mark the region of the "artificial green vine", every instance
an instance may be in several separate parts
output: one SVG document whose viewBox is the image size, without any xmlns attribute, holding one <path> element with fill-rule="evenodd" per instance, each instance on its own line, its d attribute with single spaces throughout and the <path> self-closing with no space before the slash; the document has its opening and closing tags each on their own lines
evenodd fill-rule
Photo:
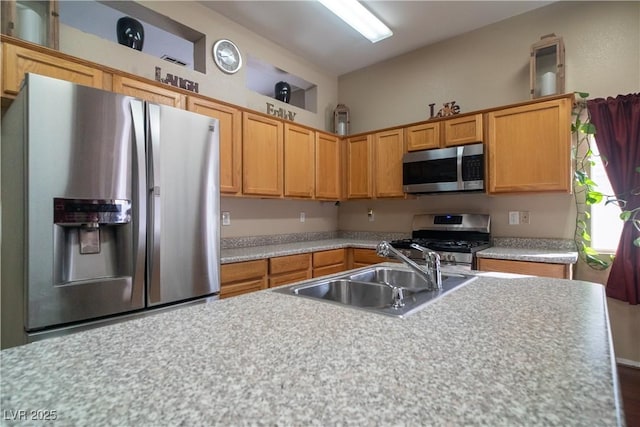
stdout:
<svg viewBox="0 0 640 427">
<path fill-rule="evenodd" d="M 577 214 L 574 240 L 580 256 L 586 264 L 595 269 L 600 270 L 607 269 L 612 262 L 603 260 L 600 254 L 590 246 L 591 237 L 588 231 L 588 222 L 590 214 L 586 207 L 600 203 L 619 205 L 622 210 L 619 218 L 624 221 L 631 221 L 640 234 L 640 207 L 632 210 L 624 210 L 627 202 L 622 198 L 626 195 L 606 195 L 596 189 L 597 185 L 589 176 L 590 167 L 596 164 L 593 158 L 597 155 L 592 151 L 591 144 L 597 128 L 590 122 L 587 107 L 588 93 L 580 92 L 575 92 L 576 102 L 572 112 L 573 120 L 571 126 L 573 138 L 574 182 L 574 188 Z M 640 194 L 640 189 L 633 189 L 626 194 L 636 196 Z M 633 241 L 634 245 L 640 247 L 640 236 Z M 636 172 L 640 174 L 640 167 L 636 167 Z M 606 168 L 606 159 L 602 158 L 604 163 Z"/>
</svg>

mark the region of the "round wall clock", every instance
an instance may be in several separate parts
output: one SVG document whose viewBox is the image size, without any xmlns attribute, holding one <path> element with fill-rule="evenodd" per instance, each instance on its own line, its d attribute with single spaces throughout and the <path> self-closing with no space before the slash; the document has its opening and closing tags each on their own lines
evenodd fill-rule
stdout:
<svg viewBox="0 0 640 427">
<path fill-rule="evenodd" d="M 232 74 L 238 71 L 242 65 L 242 58 L 238 48 L 232 41 L 225 39 L 220 39 L 214 45 L 212 51 L 214 61 L 219 68 L 224 72 Z"/>
</svg>

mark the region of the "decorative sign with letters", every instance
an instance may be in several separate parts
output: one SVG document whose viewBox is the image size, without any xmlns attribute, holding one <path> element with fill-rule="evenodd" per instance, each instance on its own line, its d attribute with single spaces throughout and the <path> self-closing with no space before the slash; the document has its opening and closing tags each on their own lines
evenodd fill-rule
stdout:
<svg viewBox="0 0 640 427">
<path fill-rule="evenodd" d="M 294 121 L 294 120 L 296 113 L 292 111 L 285 110 L 284 108 L 275 108 L 274 104 L 268 102 L 266 103 L 267 109 L 267 114 L 275 116 L 284 119 L 292 121 Z"/>
<path fill-rule="evenodd" d="M 435 103 L 429 104 L 430 110 L 430 118 L 443 117 L 454 115 L 460 113 L 460 106 L 456 105 L 456 101 L 451 101 L 443 104 L 443 108 L 440 109 L 436 115 L 434 115 L 434 109 Z"/>
<path fill-rule="evenodd" d="M 164 79 L 161 78 L 161 68 L 156 66 L 155 69 L 155 80 L 159 82 L 167 84 L 194 92 L 198 94 L 199 88 L 199 83 L 189 80 L 167 73 Z"/>
</svg>

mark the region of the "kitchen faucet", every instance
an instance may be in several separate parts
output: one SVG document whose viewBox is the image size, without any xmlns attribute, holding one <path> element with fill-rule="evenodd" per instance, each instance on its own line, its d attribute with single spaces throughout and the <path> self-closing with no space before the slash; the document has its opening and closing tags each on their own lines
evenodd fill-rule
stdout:
<svg viewBox="0 0 640 427">
<path fill-rule="evenodd" d="M 396 249 L 388 241 L 382 241 L 377 246 L 377 255 L 383 257 L 389 257 L 393 256 L 403 262 L 428 282 L 431 288 L 419 289 L 420 290 L 441 290 L 442 286 L 440 262 L 440 256 L 435 252 L 414 243 L 411 244 L 411 247 L 422 252 L 427 265 L 427 271 Z"/>
</svg>

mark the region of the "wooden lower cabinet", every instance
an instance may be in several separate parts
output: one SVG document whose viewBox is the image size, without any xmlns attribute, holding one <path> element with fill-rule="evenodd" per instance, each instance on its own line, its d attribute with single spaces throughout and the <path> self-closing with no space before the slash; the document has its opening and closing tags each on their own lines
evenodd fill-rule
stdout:
<svg viewBox="0 0 640 427">
<path fill-rule="evenodd" d="M 312 278 L 312 253 L 300 254 L 269 258 L 269 287 L 276 287 Z"/>
<path fill-rule="evenodd" d="M 375 249 L 351 248 L 353 249 L 349 249 L 351 252 L 349 265 L 349 269 L 353 269 L 367 266 L 384 262 L 399 262 L 395 259 L 382 257 L 378 256 Z"/>
<path fill-rule="evenodd" d="M 478 270 L 520 274 L 556 278 L 571 279 L 572 274 L 571 264 L 560 264 L 522 261 L 482 258 L 478 258 Z"/>
<path fill-rule="evenodd" d="M 334 249 L 332 250 L 313 252 L 313 277 L 319 277 L 344 271 L 346 270 L 346 249 Z"/>
<path fill-rule="evenodd" d="M 226 264 L 221 264 L 221 287 L 220 298 L 222 299 L 239 295 L 267 288 L 268 267 L 268 263 L 266 259 L 259 260 Z"/>
</svg>

